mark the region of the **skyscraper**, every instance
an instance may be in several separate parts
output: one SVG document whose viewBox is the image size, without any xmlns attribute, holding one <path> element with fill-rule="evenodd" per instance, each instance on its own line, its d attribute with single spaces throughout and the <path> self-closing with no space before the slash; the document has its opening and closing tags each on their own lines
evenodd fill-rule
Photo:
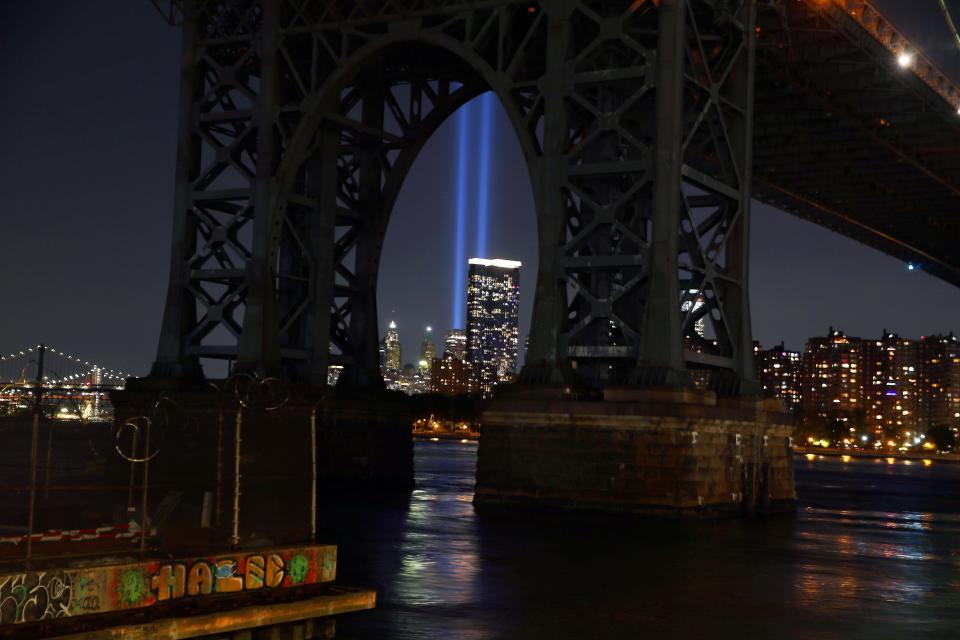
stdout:
<svg viewBox="0 0 960 640">
<path fill-rule="evenodd" d="M 432 365 L 433 360 L 436 358 L 437 348 L 432 336 L 432 327 L 428 326 L 426 328 L 424 337 L 421 344 L 420 357 L 420 368 L 424 368 L 429 369 Z"/>
<path fill-rule="evenodd" d="M 402 370 L 401 346 L 396 323 L 391 320 L 384 340 L 385 350 L 385 355 L 384 368 L 388 370 L 398 372 Z"/>
<path fill-rule="evenodd" d="M 500 259 L 484 259 L 474 258 L 469 260 L 469 281 L 467 295 L 467 359 L 471 365 L 481 393 L 488 396 L 496 384 L 512 379 L 516 372 L 518 349 L 519 277 L 520 262 Z"/>
<path fill-rule="evenodd" d="M 449 355 L 457 359 L 462 360 L 466 360 L 467 341 L 466 332 L 461 329 L 452 329 L 446 333 L 444 341 L 444 356 Z"/>
</svg>

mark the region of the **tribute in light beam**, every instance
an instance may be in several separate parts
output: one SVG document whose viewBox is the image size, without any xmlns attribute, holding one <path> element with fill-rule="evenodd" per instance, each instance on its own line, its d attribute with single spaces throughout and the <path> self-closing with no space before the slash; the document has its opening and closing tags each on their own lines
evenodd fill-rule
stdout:
<svg viewBox="0 0 960 640">
<path fill-rule="evenodd" d="M 464 105 L 458 114 L 457 157 L 457 189 L 456 204 L 454 281 L 453 286 L 453 303 L 451 327 L 456 328 L 462 327 L 465 320 L 464 300 L 466 284 L 465 280 L 467 195 L 469 111 L 469 105 Z"/>
<path fill-rule="evenodd" d="M 481 109 L 481 125 L 479 130 L 480 140 L 479 148 L 480 152 L 479 182 L 478 187 L 476 241 L 475 257 L 482 258 L 487 257 L 487 236 L 489 213 L 490 154 L 492 133 L 492 103 L 494 98 L 491 91 L 480 97 Z"/>
</svg>

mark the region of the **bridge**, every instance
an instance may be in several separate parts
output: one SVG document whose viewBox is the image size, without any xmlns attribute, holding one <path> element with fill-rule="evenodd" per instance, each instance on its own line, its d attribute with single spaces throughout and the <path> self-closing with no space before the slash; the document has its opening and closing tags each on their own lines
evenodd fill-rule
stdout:
<svg viewBox="0 0 960 640">
<path fill-rule="evenodd" d="M 200 384 L 205 360 L 228 359 L 236 373 L 275 377 L 301 389 L 304 405 L 325 397 L 341 430 L 391 434 L 379 368 L 376 297 L 380 252 L 398 191 L 427 138 L 464 103 L 489 90 L 499 99 L 513 126 L 528 166 L 535 201 L 539 259 L 528 355 L 517 384 L 503 389 L 484 415 L 477 504 L 532 501 L 597 507 L 706 510 L 793 500 L 786 446 L 790 421 L 760 397 L 753 366 L 748 277 L 751 201 L 756 198 L 888 253 L 949 282 L 960 284 L 957 213 L 960 89 L 867 0 L 543 0 L 216 2 L 155 0 L 157 8 L 183 31 L 180 131 L 170 284 L 151 388 L 179 389 Z M 590 455 L 560 442 L 583 424 L 648 431 L 688 442 L 677 454 L 706 462 L 732 456 L 742 478 L 726 479 L 716 496 L 701 494 L 710 473 L 693 472 L 684 498 L 647 480 L 642 468 L 574 482 L 562 469 L 592 469 Z M 620 477 L 649 491 L 627 498 L 601 488 Z M 323 385 L 330 364 L 344 366 L 334 392 Z M 598 436 L 595 450 L 615 459 L 624 453 Z M 636 442 L 633 460 L 647 457 L 646 444 Z M 716 420 L 744 424 L 735 434 Z M 493 451 L 500 467 L 484 464 Z"/>
<path fill-rule="evenodd" d="M 34 386 L 38 381 L 46 385 L 56 385 L 62 387 L 102 387 L 106 389 L 122 387 L 127 379 L 133 376 L 120 370 L 107 367 L 60 350 L 47 344 L 38 344 L 29 346 L 7 353 L 0 354 L 0 388 L 4 388 Z"/>
<path fill-rule="evenodd" d="M 474 504 L 484 509 L 516 507 L 692 517 L 791 510 L 796 498 L 790 456 L 791 419 L 777 402 L 760 397 L 753 367 L 748 274 L 751 202 L 755 198 L 895 256 L 953 284 L 960 284 L 957 213 L 960 89 L 866 0 L 153 0 L 159 11 L 183 32 L 178 147 L 170 278 L 158 350 L 151 375 L 112 395 L 121 424 L 166 424 L 168 446 L 138 460 L 182 496 L 161 530 L 161 551 L 186 530 L 214 545 L 240 549 L 268 538 L 274 544 L 299 544 L 314 537 L 317 480 L 331 487 L 408 490 L 413 482 L 409 416 L 403 402 L 384 389 L 379 369 L 376 293 L 381 248 L 399 190 L 427 139 L 461 106 L 484 92 L 493 92 L 509 116 L 527 163 L 535 201 L 539 257 L 528 358 L 516 384 L 502 387 L 483 415 Z M 203 364 L 226 359 L 235 375 L 224 381 L 207 381 Z M 334 390 L 324 384 L 331 364 L 345 367 Z"/>
</svg>

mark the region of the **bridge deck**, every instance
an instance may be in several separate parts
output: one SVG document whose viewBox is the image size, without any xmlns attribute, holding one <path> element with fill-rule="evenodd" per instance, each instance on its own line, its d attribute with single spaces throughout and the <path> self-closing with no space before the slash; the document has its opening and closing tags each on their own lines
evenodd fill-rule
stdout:
<svg viewBox="0 0 960 640">
<path fill-rule="evenodd" d="M 957 112 L 957 89 L 921 53 L 863 0 L 831 0 L 827 2 L 790 2 L 769 4 L 760 14 L 757 66 L 754 169 L 755 196 L 762 201 L 853 238 L 921 268 L 953 284 L 960 285 L 960 251 L 957 241 L 960 226 L 957 208 L 960 191 L 960 117 Z M 899 67 L 896 56 L 904 52 L 913 56 L 909 69 Z"/>
</svg>

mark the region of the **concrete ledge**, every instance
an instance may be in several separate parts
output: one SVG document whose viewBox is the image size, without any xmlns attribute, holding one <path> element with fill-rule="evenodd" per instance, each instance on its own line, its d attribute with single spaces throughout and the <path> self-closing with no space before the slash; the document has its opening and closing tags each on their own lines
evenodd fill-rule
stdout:
<svg viewBox="0 0 960 640">
<path fill-rule="evenodd" d="M 375 608 L 377 594 L 373 590 L 342 587 L 330 587 L 325 594 L 301 600 L 274 604 L 256 605 L 212 613 L 173 618 L 165 618 L 148 622 L 115 626 L 107 628 L 51 637 L 61 640 L 106 640 L 162 638 L 183 639 L 226 634 L 245 630 L 286 624 Z"/>
</svg>

